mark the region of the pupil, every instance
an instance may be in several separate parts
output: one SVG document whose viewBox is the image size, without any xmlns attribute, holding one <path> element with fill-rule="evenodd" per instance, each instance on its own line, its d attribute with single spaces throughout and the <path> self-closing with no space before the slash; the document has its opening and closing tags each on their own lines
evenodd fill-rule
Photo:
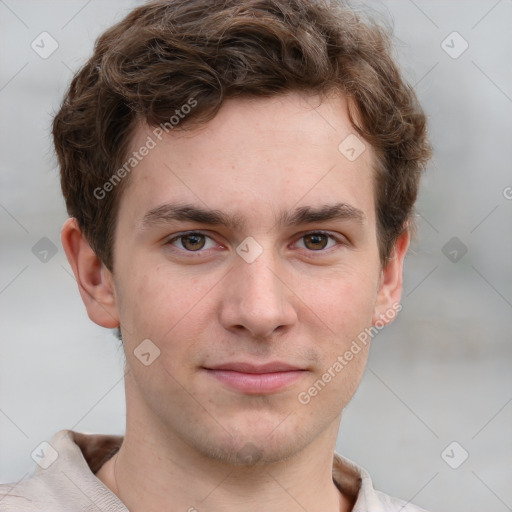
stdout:
<svg viewBox="0 0 512 512">
<path fill-rule="evenodd" d="M 204 236 L 202 235 L 197 235 L 193 234 L 191 235 L 187 235 L 183 237 L 183 243 L 184 247 L 190 250 L 198 250 L 203 248 L 205 244 Z"/>
<path fill-rule="evenodd" d="M 306 235 L 306 245 L 310 242 L 315 246 L 314 249 L 321 249 L 325 248 L 327 244 L 327 240 L 325 235 L 321 234 L 314 234 L 310 235 Z"/>
</svg>

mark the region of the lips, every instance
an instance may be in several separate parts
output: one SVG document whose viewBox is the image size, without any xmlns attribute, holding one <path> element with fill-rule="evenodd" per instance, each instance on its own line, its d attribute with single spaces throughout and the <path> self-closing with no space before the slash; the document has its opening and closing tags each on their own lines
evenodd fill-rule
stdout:
<svg viewBox="0 0 512 512">
<path fill-rule="evenodd" d="M 214 370 L 237 371 L 235 372 L 258 374 L 301 370 L 301 368 L 288 364 L 280 362 L 273 362 L 262 365 L 258 365 L 242 362 L 233 362 L 210 367 L 208 369 Z"/>
<path fill-rule="evenodd" d="M 212 377 L 217 381 L 231 389 L 246 394 L 267 394 L 281 391 L 302 377 L 307 371 L 296 366 L 281 362 L 273 362 L 262 365 L 258 365 L 244 362 L 232 362 L 204 368 L 208 375 Z"/>
</svg>

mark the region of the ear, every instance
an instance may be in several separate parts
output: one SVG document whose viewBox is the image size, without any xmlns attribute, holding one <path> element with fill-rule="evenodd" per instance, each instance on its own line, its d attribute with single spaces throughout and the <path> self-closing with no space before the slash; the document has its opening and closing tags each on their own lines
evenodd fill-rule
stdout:
<svg viewBox="0 0 512 512">
<path fill-rule="evenodd" d="M 372 325 L 376 325 L 377 320 L 381 325 L 390 323 L 401 309 L 400 301 L 402 292 L 403 282 L 403 264 L 410 240 L 410 232 L 408 227 L 396 240 L 391 256 L 382 268 L 374 313 L 372 320 Z"/>
<path fill-rule="evenodd" d="M 120 325 L 112 274 L 97 257 L 82 233 L 75 218 L 69 218 L 64 224 L 61 233 L 61 241 L 68 260 L 71 266 L 89 317 L 94 323 L 107 328 L 114 328 Z"/>
</svg>

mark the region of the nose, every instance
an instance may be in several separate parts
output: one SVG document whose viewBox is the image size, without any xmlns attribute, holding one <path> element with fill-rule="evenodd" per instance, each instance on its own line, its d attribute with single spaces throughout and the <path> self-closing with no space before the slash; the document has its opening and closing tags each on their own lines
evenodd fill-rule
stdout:
<svg viewBox="0 0 512 512">
<path fill-rule="evenodd" d="M 274 334 L 282 334 L 292 326 L 297 320 L 297 313 L 293 303 L 294 292 L 286 285 L 286 280 L 282 267 L 277 266 L 270 249 L 264 251 L 255 261 L 249 263 L 238 257 L 231 272 L 226 276 L 227 282 L 222 300 L 220 316 L 221 323 L 227 330 L 239 332 L 245 331 L 253 337 L 259 339 L 264 339 Z"/>
</svg>

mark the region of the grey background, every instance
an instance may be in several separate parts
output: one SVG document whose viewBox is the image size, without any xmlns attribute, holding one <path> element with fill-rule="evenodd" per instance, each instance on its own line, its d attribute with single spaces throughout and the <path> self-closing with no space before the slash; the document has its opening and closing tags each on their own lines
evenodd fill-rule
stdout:
<svg viewBox="0 0 512 512">
<path fill-rule="evenodd" d="M 512 1 L 453 1 L 399 0 L 368 3 L 394 22 L 398 55 L 407 78 L 415 87 L 429 117 L 435 157 L 424 179 L 418 206 L 418 239 L 406 261 L 403 309 L 396 321 L 374 339 L 369 365 L 358 393 L 345 412 L 336 450 L 370 470 L 376 487 L 434 511 L 512 510 L 512 335 L 512 199 L 512 137 Z M 139 1 L 40 1 L 0 0 L 0 167 L 1 171 L 0 210 L 1 235 L 0 304 L 2 333 L 0 363 L 0 482 L 17 481 L 27 477 L 35 468 L 30 452 L 60 429 L 69 428 L 87 432 L 124 433 L 123 356 L 114 335 L 89 321 L 60 243 L 60 229 L 66 217 L 49 132 L 50 122 L 75 69 L 89 56 L 95 38 Z M 42 31 L 48 31 L 60 46 L 48 59 L 42 59 L 29 45 Z M 446 53 L 440 44 L 455 30 L 469 43 L 469 48 L 455 60 Z M 443 254 L 443 247 L 454 236 L 467 248 L 467 253 L 455 263 Z M 31 249 L 46 236 L 58 251 L 44 264 Z M 444 458 L 456 466 L 466 450 L 470 458 L 453 470 L 440 455 L 453 440 L 459 444 Z M 460 38 L 447 38 L 452 52 L 462 49 Z"/>
</svg>

